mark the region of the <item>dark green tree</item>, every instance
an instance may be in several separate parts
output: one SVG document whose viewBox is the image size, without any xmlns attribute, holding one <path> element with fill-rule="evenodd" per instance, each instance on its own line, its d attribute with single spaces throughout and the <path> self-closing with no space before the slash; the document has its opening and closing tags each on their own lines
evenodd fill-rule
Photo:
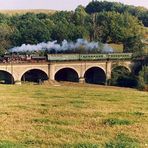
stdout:
<svg viewBox="0 0 148 148">
<path fill-rule="evenodd" d="M 76 25 L 85 25 L 86 21 L 86 19 L 88 15 L 85 10 L 83 6 L 82 7 L 81 5 L 77 7 L 74 14 L 74 20 Z"/>
<path fill-rule="evenodd" d="M 141 71 L 139 72 L 138 81 L 138 87 L 141 91 L 142 90 L 146 88 L 146 85 L 148 85 L 148 66 L 143 66 Z"/>
<path fill-rule="evenodd" d="M 140 37 L 138 36 L 131 36 L 130 38 L 130 36 L 126 38 L 123 45 L 124 45 L 124 52 L 133 52 L 134 53 L 134 57 L 141 56 L 144 54 L 144 49 L 143 51 L 144 45 L 142 42 Z"/>
<path fill-rule="evenodd" d="M 12 46 L 11 37 L 11 36 L 13 32 L 12 26 L 11 28 L 9 25 L 2 23 L 0 25 L 0 54 L 3 54 L 8 51 L 6 50 Z"/>
<path fill-rule="evenodd" d="M 91 2 L 87 5 L 85 9 L 87 13 L 91 14 L 101 12 L 105 12 L 114 11 L 119 13 L 123 13 L 127 12 L 132 15 L 138 18 L 144 25 L 145 26 L 147 27 L 148 25 L 148 9 L 147 9 L 143 7 L 137 7 L 129 5 L 125 5 L 121 3 L 115 2 L 99 1 L 94 1 L 92 2 Z"/>
<path fill-rule="evenodd" d="M 51 38 L 50 39 L 51 32 L 49 24 L 45 24 L 45 22 L 37 18 L 35 14 L 29 13 L 26 14 L 21 16 L 16 16 L 12 22 L 12 23 L 16 28 L 17 31 L 13 38 L 13 42 L 18 44 L 19 45 L 24 44 L 22 43 L 31 44 L 36 44 L 36 43 L 49 41 Z M 17 39 L 16 41 L 14 40 Z"/>
</svg>

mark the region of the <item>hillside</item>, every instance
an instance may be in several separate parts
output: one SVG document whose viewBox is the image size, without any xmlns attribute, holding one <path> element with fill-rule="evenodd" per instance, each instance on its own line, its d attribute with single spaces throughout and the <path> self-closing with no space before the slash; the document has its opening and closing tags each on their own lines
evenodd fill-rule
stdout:
<svg viewBox="0 0 148 148">
<path fill-rule="evenodd" d="M 19 14 L 24 14 L 29 12 L 34 13 L 41 13 L 52 14 L 56 12 L 56 10 L 40 9 L 25 9 L 23 10 L 0 10 L 0 13 L 12 15 Z"/>
<path fill-rule="evenodd" d="M 144 25 L 146 27 L 148 27 L 148 9 L 143 7 L 138 7 L 130 5 L 126 5 L 122 3 L 115 2 L 101 1 L 93 1 L 91 2 L 87 5 L 85 9 L 87 13 L 91 14 L 94 13 L 107 12 L 114 11 L 120 13 L 120 14 L 123 13 L 127 12 L 133 16 L 137 17 Z"/>
<path fill-rule="evenodd" d="M 0 100 L 1 116 L 0 120 L 1 122 L 0 147 L 10 148 L 11 147 L 15 148 L 20 147 L 65 147 L 69 148 L 71 147 L 78 148 L 82 147 L 93 148 L 102 147 L 106 148 L 117 147 L 128 147 L 132 148 L 145 147 L 148 143 L 147 139 L 148 135 L 147 131 L 148 127 L 148 115 L 147 110 L 148 106 L 147 93 L 138 91 L 131 89 L 108 87 L 83 85 L 84 86 L 74 85 L 59 86 L 59 87 L 48 85 L 33 85 L 29 84 L 20 86 L 12 85 L 0 85 Z"/>
<path fill-rule="evenodd" d="M 8 49 L 16 46 L 20 46 L 23 44 L 35 44 L 43 42 L 54 41 L 56 40 L 58 43 L 62 43 L 63 40 L 71 41 L 75 41 L 80 38 L 85 39 L 89 41 L 99 41 L 102 43 L 109 43 L 112 48 L 117 52 L 133 52 L 137 50 L 141 51 L 142 44 L 140 38 L 147 44 L 147 10 L 143 8 L 139 8 L 118 3 L 104 2 L 94 1 L 96 2 L 90 2 L 86 7 L 78 6 L 75 11 L 59 11 L 55 14 L 56 10 L 40 9 L 13 10 L 0 10 L 0 13 L 7 14 L 9 15 L 1 15 L 0 22 L 1 31 L 0 48 L 0 53 L 3 54 L 8 51 Z M 44 13 L 40 15 L 36 15 L 36 13 Z M 32 14 L 25 14 L 28 12 L 32 12 Z M 14 15 L 18 13 L 20 15 Z M 143 33 L 145 35 L 143 38 Z M 94 13 L 95 15 L 95 20 L 94 17 Z M 11 30 L 16 29 L 13 31 Z"/>
</svg>

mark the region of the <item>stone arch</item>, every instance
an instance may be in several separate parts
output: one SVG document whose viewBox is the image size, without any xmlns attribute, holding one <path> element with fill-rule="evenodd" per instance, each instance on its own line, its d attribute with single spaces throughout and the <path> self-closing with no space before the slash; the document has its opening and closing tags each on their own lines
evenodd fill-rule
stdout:
<svg viewBox="0 0 148 148">
<path fill-rule="evenodd" d="M 62 68 L 57 71 L 54 76 L 54 79 L 58 81 L 66 81 L 75 82 L 79 82 L 79 76 L 78 72 L 74 69 L 73 68 L 65 67 L 66 68 Z"/>
<path fill-rule="evenodd" d="M 14 79 L 13 75 L 9 72 L 5 70 L 0 70 L 0 84 L 14 84 Z"/>
<path fill-rule="evenodd" d="M 89 68 L 97 67 L 103 70 L 106 75 L 106 73 L 105 64 L 104 66 L 95 64 L 91 65 L 85 67 L 87 68 L 83 68 L 85 69 L 82 73 L 83 78 L 87 70 L 91 69 Z"/>
<path fill-rule="evenodd" d="M 99 84 L 104 85 L 106 82 L 106 74 L 104 70 L 100 67 L 91 67 L 89 68 L 85 71 L 85 72 L 84 76 L 85 80 L 86 83 L 97 84 Z"/>
<path fill-rule="evenodd" d="M 131 69 L 129 65 L 119 64 L 118 65 L 114 65 L 111 70 L 111 71 L 116 68 L 118 67 L 122 67 L 126 68 L 130 73 L 131 71 Z"/>
<path fill-rule="evenodd" d="M 111 70 L 111 74 L 113 70 L 119 68 L 121 68 L 126 69 L 130 74 L 131 70 L 129 67 L 128 67 L 124 65 L 116 65 L 118 66 L 114 66 Z"/>
<path fill-rule="evenodd" d="M 20 80 L 22 81 L 37 82 L 37 83 L 42 82 L 49 79 L 48 77 L 48 73 L 47 75 L 46 71 L 43 70 L 38 68 L 33 68 L 25 70 L 23 74 L 21 76 Z"/>
</svg>

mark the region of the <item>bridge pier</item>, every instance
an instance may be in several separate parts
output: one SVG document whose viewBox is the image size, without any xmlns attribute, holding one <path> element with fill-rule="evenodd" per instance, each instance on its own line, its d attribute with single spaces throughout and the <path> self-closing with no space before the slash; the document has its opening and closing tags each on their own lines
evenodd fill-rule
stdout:
<svg viewBox="0 0 148 148">
<path fill-rule="evenodd" d="M 16 85 L 21 85 L 22 84 L 21 80 L 19 81 L 17 80 L 13 83 Z"/>
<path fill-rule="evenodd" d="M 79 83 L 84 84 L 85 82 L 85 78 L 84 77 L 80 77 L 79 79 Z"/>
<path fill-rule="evenodd" d="M 111 78 L 112 65 L 111 61 L 106 61 L 106 80 L 105 85 L 109 85 L 109 81 Z"/>
</svg>

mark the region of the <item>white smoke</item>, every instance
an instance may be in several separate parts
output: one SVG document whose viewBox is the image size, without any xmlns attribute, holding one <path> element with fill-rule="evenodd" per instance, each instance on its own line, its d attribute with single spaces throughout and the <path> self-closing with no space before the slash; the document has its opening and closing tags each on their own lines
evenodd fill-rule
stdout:
<svg viewBox="0 0 148 148">
<path fill-rule="evenodd" d="M 108 45 L 109 44 L 104 44 L 104 45 L 101 51 L 103 53 L 112 53 L 113 52 L 113 48 Z"/>
<path fill-rule="evenodd" d="M 87 40 L 81 39 L 77 39 L 76 42 L 68 42 L 67 40 L 63 40 L 61 44 L 58 44 L 56 40 L 54 41 L 48 41 L 47 43 L 43 42 L 35 45 L 25 44 L 24 44 L 19 47 L 15 47 L 10 49 L 9 51 L 14 52 L 25 52 L 30 51 L 28 52 L 38 51 L 42 51 L 47 50 L 49 51 L 53 49 L 57 51 L 57 52 L 59 51 L 63 51 L 77 49 L 83 47 L 83 49 L 89 50 L 98 49 L 100 52 L 106 52 L 104 53 L 109 52 L 113 52 L 113 49 L 112 48 L 107 45 L 109 44 L 104 44 L 102 49 L 101 50 L 101 51 L 100 50 L 99 46 L 99 42 L 88 42 Z"/>
<path fill-rule="evenodd" d="M 88 42 L 87 40 L 81 39 L 77 39 L 77 41 L 75 42 L 68 42 L 67 40 L 63 40 L 61 44 L 58 44 L 57 41 L 50 41 L 46 43 L 43 42 L 35 45 L 25 44 L 24 44 L 19 47 L 15 47 L 10 49 L 11 52 L 23 52 L 30 51 L 30 52 L 34 51 L 49 50 L 54 49 L 58 51 L 63 50 L 67 50 L 76 49 L 83 46 L 83 48 L 91 50 L 93 49 L 97 49 L 99 45 L 98 46 L 98 42 Z"/>
</svg>

